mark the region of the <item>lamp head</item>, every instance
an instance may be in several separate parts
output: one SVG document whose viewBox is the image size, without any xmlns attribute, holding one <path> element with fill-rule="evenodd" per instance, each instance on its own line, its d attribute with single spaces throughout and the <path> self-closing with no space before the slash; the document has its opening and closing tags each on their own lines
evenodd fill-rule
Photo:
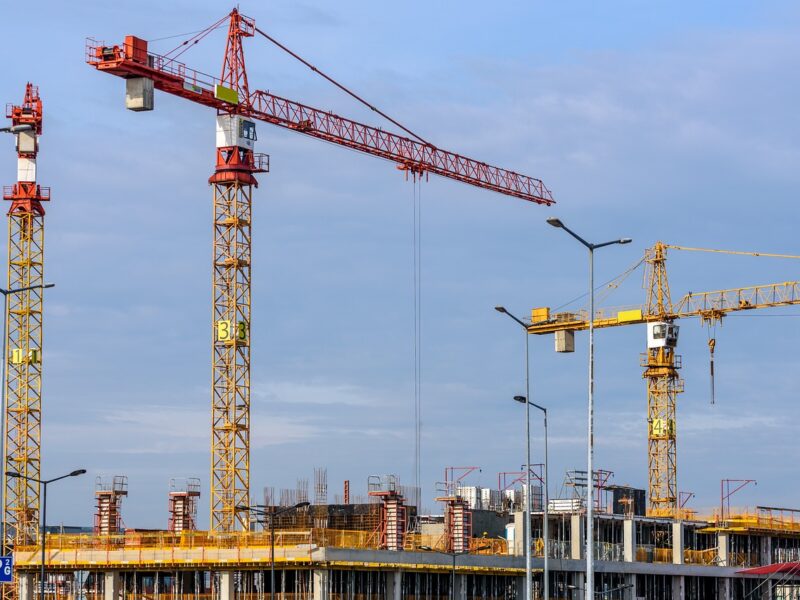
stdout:
<svg viewBox="0 0 800 600">
<path fill-rule="evenodd" d="M 507 310 L 502 306 L 495 306 L 494 308 L 497 312 L 502 313 L 507 313 Z"/>
<path fill-rule="evenodd" d="M 618 243 L 621 244 L 628 244 L 632 242 L 632 239 L 630 238 L 621 238 Z"/>
<path fill-rule="evenodd" d="M 527 399 L 525 396 L 518 395 L 513 397 L 514 400 L 520 403 L 525 403 Z"/>
<path fill-rule="evenodd" d="M 302 501 L 304 502 L 300 502 L 294 505 L 294 508 L 297 509 L 306 507 L 310 505 L 310 502 L 306 501 Z"/>
<path fill-rule="evenodd" d="M 86 473 L 88 471 L 85 469 L 80 469 L 72 471 L 68 476 L 73 477 L 81 475 Z"/>
<path fill-rule="evenodd" d="M 35 128 L 30 124 L 22 124 L 18 125 L 10 126 L 9 131 L 11 133 L 20 133 L 30 131 Z"/>
<path fill-rule="evenodd" d="M 559 218 L 555 217 L 550 217 L 547 219 L 547 223 L 554 227 L 559 228 L 563 228 L 563 224 L 562 222 Z"/>
<path fill-rule="evenodd" d="M 20 475 L 18 472 L 10 471 L 6 471 L 5 474 L 8 477 L 16 478 L 21 476 Z"/>
</svg>

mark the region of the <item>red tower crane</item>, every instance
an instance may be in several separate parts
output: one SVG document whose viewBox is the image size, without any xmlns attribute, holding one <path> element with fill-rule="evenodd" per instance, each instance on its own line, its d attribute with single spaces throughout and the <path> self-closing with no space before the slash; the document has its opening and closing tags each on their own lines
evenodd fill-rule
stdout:
<svg viewBox="0 0 800 600">
<path fill-rule="evenodd" d="M 394 162 L 402 169 L 417 175 L 431 173 L 546 206 L 554 203 L 551 193 L 540 180 L 442 150 L 422 140 L 405 137 L 323 111 L 260 90 L 250 91 L 242 41 L 257 34 L 270 38 L 236 9 L 165 56 L 151 53 L 146 40 L 128 35 L 123 44 L 110 46 L 88 39 L 86 62 L 97 69 L 126 79 L 126 107 L 134 111 L 153 110 L 154 88 L 216 109 L 216 168 L 209 180 L 214 189 L 214 258 L 212 335 L 213 343 L 211 529 L 222 533 L 247 527 L 248 515 L 236 509 L 249 502 L 250 356 L 250 256 L 252 187 L 259 185 L 254 174 L 268 170 L 268 157 L 254 152 L 256 119 Z M 228 20 L 228 34 L 221 75 L 219 79 L 192 69 L 175 58 Z"/>
</svg>

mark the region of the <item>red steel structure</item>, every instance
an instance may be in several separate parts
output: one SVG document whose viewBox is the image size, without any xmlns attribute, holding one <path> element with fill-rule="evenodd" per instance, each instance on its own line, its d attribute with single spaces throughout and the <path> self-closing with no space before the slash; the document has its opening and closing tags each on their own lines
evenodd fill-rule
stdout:
<svg viewBox="0 0 800 600">
<path fill-rule="evenodd" d="M 235 10 L 165 55 L 149 53 L 147 41 L 128 35 L 121 45 L 107 45 L 88 39 L 86 61 L 96 69 L 126 79 L 127 107 L 133 110 L 153 110 L 153 90 L 160 90 L 217 110 L 217 145 L 216 170 L 208 181 L 214 188 L 215 237 L 214 242 L 212 441 L 211 530 L 221 532 L 248 528 L 248 515 L 235 507 L 249 504 L 250 362 L 250 248 L 252 187 L 259 185 L 254 174 L 268 170 L 267 156 L 253 152 L 256 119 L 393 162 L 400 168 L 417 176 L 431 173 L 535 203 L 549 205 L 554 202 L 551 193 L 540 180 L 443 150 L 429 144 L 366 125 L 259 90 L 250 91 L 242 41 L 259 33 L 254 21 Z M 227 20 L 228 32 L 221 76 L 217 78 L 189 68 L 175 59 Z"/>
</svg>

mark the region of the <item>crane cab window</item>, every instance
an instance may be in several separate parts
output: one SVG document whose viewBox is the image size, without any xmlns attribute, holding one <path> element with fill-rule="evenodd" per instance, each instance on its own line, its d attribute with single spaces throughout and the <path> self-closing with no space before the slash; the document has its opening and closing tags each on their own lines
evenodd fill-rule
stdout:
<svg viewBox="0 0 800 600">
<path fill-rule="evenodd" d="M 245 120 L 240 120 L 240 137 L 247 140 L 253 141 L 257 141 L 255 123 L 251 121 Z"/>
<path fill-rule="evenodd" d="M 653 327 L 653 339 L 665 339 L 667 332 L 667 326 L 664 324 L 658 324 Z"/>
</svg>

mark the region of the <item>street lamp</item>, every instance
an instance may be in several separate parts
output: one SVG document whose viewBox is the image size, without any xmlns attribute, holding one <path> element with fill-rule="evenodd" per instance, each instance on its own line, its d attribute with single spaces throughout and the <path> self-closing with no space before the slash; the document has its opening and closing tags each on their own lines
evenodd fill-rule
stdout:
<svg viewBox="0 0 800 600">
<path fill-rule="evenodd" d="M 46 554 L 46 520 L 47 488 L 48 484 L 70 477 L 78 476 L 87 473 L 86 469 L 79 469 L 61 476 L 47 480 L 43 480 L 31 477 L 12 471 L 6 471 L 5 476 L 13 478 L 18 478 L 37 483 L 41 485 L 42 501 L 42 510 L 40 519 L 41 535 L 41 560 L 40 583 L 40 600 L 44 600 L 45 596 L 45 576 Z"/>
<path fill-rule="evenodd" d="M 587 469 L 588 473 L 587 490 L 586 562 L 586 588 L 594 591 L 594 548 L 593 544 L 594 492 L 593 462 L 594 446 L 594 304 L 594 250 L 607 246 L 618 244 L 627 244 L 631 242 L 631 238 L 622 238 L 597 244 L 590 243 L 571 230 L 559 218 L 551 217 L 546 220 L 553 227 L 562 229 L 588 249 L 589 253 L 589 313 L 588 318 L 589 340 L 588 422 L 587 441 Z"/>
<path fill-rule="evenodd" d="M 531 600 L 532 592 L 531 537 L 531 527 L 530 523 L 531 515 L 530 493 L 531 487 L 530 472 L 531 468 L 530 435 L 530 409 L 526 403 L 526 500 L 525 505 L 526 521 L 524 537 L 528 540 L 525 548 L 526 566 L 526 600 Z M 506 315 L 522 327 L 525 335 L 525 375 L 526 397 L 530 398 L 529 353 L 529 342 L 528 325 L 510 312 L 504 306 L 494 306 L 496 311 Z M 547 577 L 545 577 L 545 600 L 548 600 L 549 584 Z M 547 546 L 545 546 L 545 570 L 548 565 Z M 552 319 L 531 323 L 537 325 L 549 323 Z"/>
<path fill-rule="evenodd" d="M 451 584 L 450 596 L 451 600 L 455 600 L 455 587 L 456 565 L 456 557 L 469 554 L 472 552 L 476 552 L 491 548 L 491 545 L 484 545 L 473 549 L 455 552 L 449 552 L 440 550 L 436 550 L 428 546 L 418 546 L 419 550 L 434 552 L 450 556 L 452 559 Z"/>
<path fill-rule="evenodd" d="M 543 511 L 544 565 L 543 571 L 544 587 L 544 600 L 549 600 L 549 492 L 548 453 L 548 429 L 547 408 L 528 400 L 523 396 L 514 396 L 514 400 L 521 403 L 526 403 L 543 412 L 544 426 L 544 507 Z"/>
<path fill-rule="evenodd" d="M 0 127 L 0 132 L 3 132 L 15 134 L 33 130 L 34 129 L 33 125 L 29 124 L 19 124 L 21 125 L 16 125 L 4 127 Z"/>
<path fill-rule="evenodd" d="M 525 520 L 524 531 L 526 571 L 526 600 L 532 600 L 532 572 L 531 549 L 531 481 L 530 477 L 531 461 L 530 426 L 530 409 L 526 403 L 526 493 L 525 506 L 523 511 Z M 496 311 L 509 317 L 523 328 L 525 337 L 525 377 L 526 397 L 530 397 L 529 349 L 529 341 L 528 326 L 520 319 L 511 313 L 503 306 L 494 306 Z"/>
<path fill-rule="evenodd" d="M 286 507 L 276 511 L 267 511 L 257 507 L 243 506 L 236 506 L 237 510 L 253 512 L 258 515 L 268 517 L 270 522 L 271 563 L 270 567 L 271 577 L 270 600 L 274 600 L 275 586 L 275 556 L 274 552 L 275 546 L 274 540 L 275 534 L 274 518 L 279 515 L 294 511 L 295 510 L 309 506 L 311 502 L 303 501 L 292 506 Z"/>
</svg>

